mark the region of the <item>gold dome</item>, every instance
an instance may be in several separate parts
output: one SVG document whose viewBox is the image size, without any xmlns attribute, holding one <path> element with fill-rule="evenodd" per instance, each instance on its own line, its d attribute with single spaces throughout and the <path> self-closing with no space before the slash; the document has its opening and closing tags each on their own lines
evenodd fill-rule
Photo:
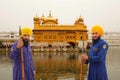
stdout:
<svg viewBox="0 0 120 80">
<path fill-rule="evenodd" d="M 83 24 L 84 21 L 82 17 L 80 16 L 77 20 L 76 18 L 75 24 Z"/>
<path fill-rule="evenodd" d="M 81 22 L 83 22 L 84 21 L 82 17 L 80 17 L 79 20 Z"/>
<path fill-rule="evenodd" d="M 41 20 L 43 20 L 45 17 L 43 13 L 42 16 L 40 19 Z"/>
<path fill-rule="evenodd" d="M 42 16 L 41 18 L 42 20 L 42 24 L 58 24 L 58 19 L 53 17 L 52 15 L 51 17 L 51 13 L 48 14 L 50 15 L 46 17 Z"/>
<path fill-rule="evenodd" d="M 37 17 L 36 15 L 34 18 L 34 21 L 38 21 L 39 19 L 38 15 Z"/>
</svg>

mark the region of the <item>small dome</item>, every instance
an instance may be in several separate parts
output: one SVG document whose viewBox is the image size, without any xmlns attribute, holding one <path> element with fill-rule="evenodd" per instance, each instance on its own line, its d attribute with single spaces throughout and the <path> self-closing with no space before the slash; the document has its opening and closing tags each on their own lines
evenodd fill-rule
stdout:
<svg viewBox="0 0 120 80">
<path fill-rule="evenodd" d="M 37 17 L 36 15 L 34 18 L 34 21 L 38 21 L 39 19 L 38 15 Z"/>
<path fill-rule="evenodd" d="M 75 24 L 83 24 L 84 22 L 83 18 L 80 16 L 77 20 L 76 18 Z"/>
<path fill-rule="evenodd" d="M 51 13 L 48 14 L 50 15 L 46 17 L 42 16 L 41 18 L 43 22 L 41 23 L 45 24 L 49 23 L 48 24 L 50 23 L 51 24 L 58 24 L 58 19 L 53 17 L 52 15 L 51 17 Z"/>
<path fill-rule="evenodd" d="M 43 13 L 41 19 L 40 17 L 41 20 L 45 18 L 44 14 Z"/>
<path fill-rule="evenodd" d="M 84 21 L 82 17 L 80 17 L 79 20 L 81 22 L 83 22 Z"/>
</svg>

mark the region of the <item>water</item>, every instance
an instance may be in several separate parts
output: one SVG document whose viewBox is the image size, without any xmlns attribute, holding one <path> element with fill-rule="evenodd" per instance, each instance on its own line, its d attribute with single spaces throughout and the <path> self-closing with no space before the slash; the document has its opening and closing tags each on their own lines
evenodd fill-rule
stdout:
<svg viewBox="0 0 120 80">
<path fill-rule="evenodd" d="M 81 73 L 81 65 L 79 61 L 80 53 L 76 52 L 72 53 L 74 52 L 69 53 L 67 52 L 62 53 L 62 52 L 57 53 L 53 52 L 49 52 L 44 53 L 35 53 L 33 54 L 33 58 L 37 74 L 36 72 L 36 80 L 80 80 L 81 76 L 83 79 L 84 80 L 86 80 L 87 74 L 87 65 L 82 65 L 82 77 L 80 73 Z M 110 47 L 108 51 L 106 62 L 108 74 L 109 80 L 119 80 L 120 78 L 119 73 L 120 75 L 120 52 L 119 54 L 120 50 L 120 47 Z M 12 61 L 7 57 L 9 56 L 5 55 L 0 54 L 0 80 L 12 80 Z"/>
<path fill-rule="evenodd" d="M 0 80 L 12 80 L 12 64 L 10 60 L 7 55 L 1 55 L 0 53 Z"/>
<path fill-rule="evenodd" d="M 45 53 L 39 53 L 41 54 L 35 53 L 34 56 L 34 61 L 37 73 L 36 80 L 79 80 L 80 78 L 80 71 L 81 65 L 79 61 L 78 61 L 80 53 L 76 52 L 72 53 L 74 52 L 70 53 L 64 52 L 65 53 L 61 52 L 56 53 L 54 52 L 49 52 Z M 83 76 L 84 78 L 87 73 L 87 65 L 82 65 L 83 67 Z"/>
<path fill-rule="evenodd" d="M 120 78 L 120 74 L 119 76 L 120 72 L 120 46 L 118 47 L 111 47 L 108 52 L 107 59 L 107 64 L 106 62 L 107 66 L 108 74 L 109 80 L 119 80 Z"/>
</svg>

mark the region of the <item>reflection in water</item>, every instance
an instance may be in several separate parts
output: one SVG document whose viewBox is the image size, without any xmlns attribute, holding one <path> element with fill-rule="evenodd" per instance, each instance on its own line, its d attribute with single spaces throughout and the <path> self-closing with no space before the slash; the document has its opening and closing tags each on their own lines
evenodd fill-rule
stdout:
<svg viewBox="0 0 120 80">
<path fill-rule="evenodd" d="M 34 54 L 34 59 L 35 57 L 34 61 L 36 70 L 37 71 L 36 80 L 66 80 L 64 79 L 71 80 L 69 79 L 74 80 L 80 80 L 80 73 L 81 65 L 78 59 L 80 55 L 80 54 L 76 52 L 77 53 L 69 53 L 65 52 L 63 53 L 61 52 L 57 53 L 53 52 L 50 52 L 46 53 L 38 53 Z M 87 73 L 87 65 L 82 65 L 83 67 L 83 76 L 81 77 L 85 78 L 84 77 Z M 82 80 L 84 80 L 83 78 Z"/>
<path fill-rule="evenodd" d="M 79 61 L 80 55 L 80 53 L 74 52 L 76 53 L 70 52 L 72 53 L 68 52 L 63 52 L 65 53 L 60 52 L 58 53 L 52 52 L 48 53 L 34 53 L 33 56 L 34 61 L 36 70 L 37 72 L 36 76 L 36 80 L 80 80 L 80 73 L 81 65 Z M 106 63 L 107 64 L 107 68 L 109 80 L 119 80 L 120 78 L 119 73 L 120 75 L 120 46 L 118 47 L 110 47 L 108 51 Z M 0 80 L 12 80 L 12 62 L 8 57 L 7 53 L 4 53 L 4 56 L 2 52 L 0 52 Z M 83 80 L 86 80 L 87 72 L 87 65 L 83 65 L 83 70 L 82 74 L 83 72 L 82 78 L 83 76 Z M 5 76 L 7 77 L 4 77 Z"/>
</svg>

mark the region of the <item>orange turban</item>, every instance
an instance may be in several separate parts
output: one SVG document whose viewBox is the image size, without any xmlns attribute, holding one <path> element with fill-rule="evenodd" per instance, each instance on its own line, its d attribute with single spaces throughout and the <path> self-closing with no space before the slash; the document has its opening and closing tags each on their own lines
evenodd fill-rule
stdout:
<svg viewBox="0 0 120 80">
<path fill-rule="evenodd" d="M 98 25 L 96 25 L 92 27 L 91 32 L 91 33 L 96 32 L 101 36 L 103 35 L 104 31 L 102 27 Z"/>
<path fill-rule="evenodd" d="M 21 29 L 21 36 L 24 36 L 25 34 L 29 34 L 27 35 L 32 36 L 32 29 L 28 27 L 25 27 Z"/>
</svg>

